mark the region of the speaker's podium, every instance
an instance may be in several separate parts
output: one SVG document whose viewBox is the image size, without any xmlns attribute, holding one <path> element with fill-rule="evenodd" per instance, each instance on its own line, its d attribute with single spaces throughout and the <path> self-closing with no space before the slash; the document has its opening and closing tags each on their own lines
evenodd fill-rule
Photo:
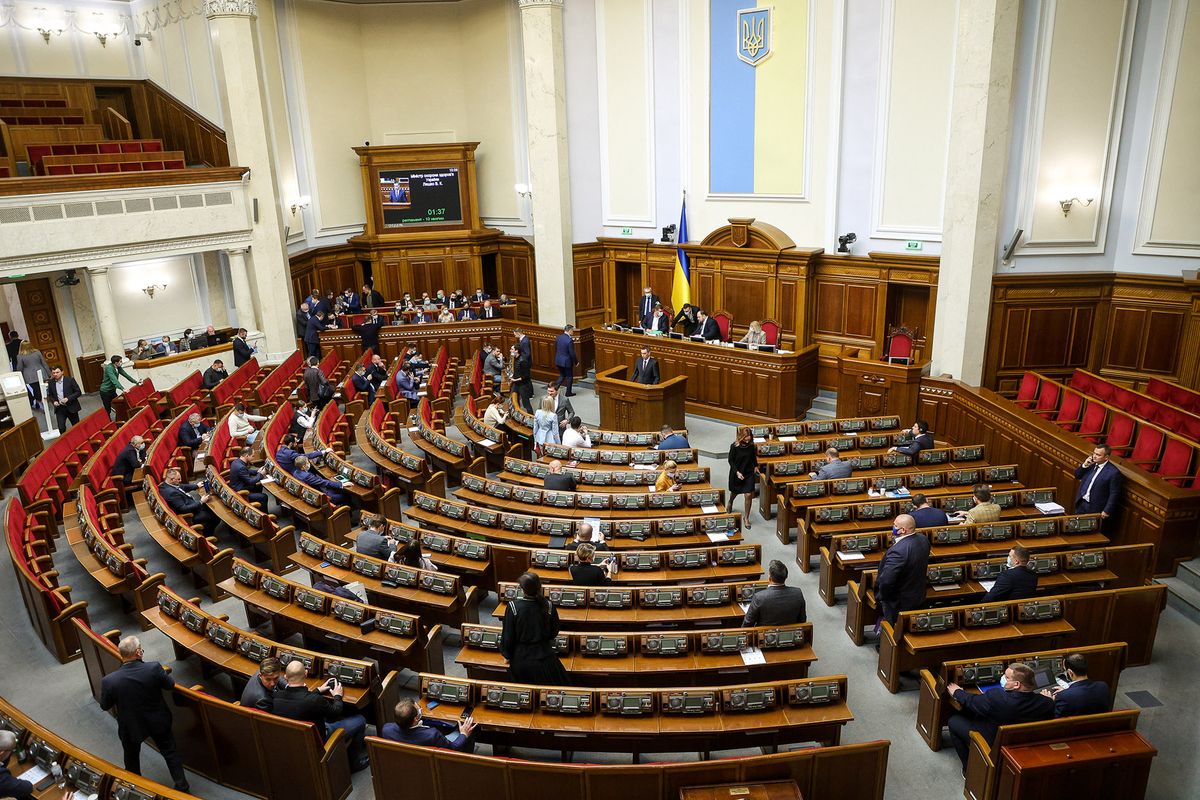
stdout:
<svg viewBox="0 0 1200 800">
<path fill-rule="evenodd" d="M 685 409 L 687 376 L 681 375 L 653 385 L 648 385 L 625 380 L 630 368 L 625 366 L 617 366 L 597 373 L 595 384 L 600 403 L 600 427 L 605 429 L 636 432 L 655 431 L 665 424 L 677 429 L 685 428 Z"/>
<path fill-rule="evenodd" d="M 837 417 L 863 417 L 881 415 L 899 415 L 904 423 L 910 423 L 915 419 L 920 381 L 929 371 L 929 362 L 914 364 L 896 363 L 870 358 L 870 351 L 853 350 L 838 357 L 839 378 L 837 408 Z"/>
</svg>

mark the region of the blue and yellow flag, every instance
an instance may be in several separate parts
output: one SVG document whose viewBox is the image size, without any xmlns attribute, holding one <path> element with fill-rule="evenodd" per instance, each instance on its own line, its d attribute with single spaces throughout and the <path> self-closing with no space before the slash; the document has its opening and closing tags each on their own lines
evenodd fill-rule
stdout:
<svg viewBox="0 0 1200 800">
<path fill-rule="evenodd" d="M 688 258 L 681 245 L 687 244 L 686 197 L 682 203 L 680 220 L 678 228 L 676 257 L 673 280 L 671 299 L 674 312 L 678 313 L 685 303 L 690 303 L 690 275 Z"/>
</svg>

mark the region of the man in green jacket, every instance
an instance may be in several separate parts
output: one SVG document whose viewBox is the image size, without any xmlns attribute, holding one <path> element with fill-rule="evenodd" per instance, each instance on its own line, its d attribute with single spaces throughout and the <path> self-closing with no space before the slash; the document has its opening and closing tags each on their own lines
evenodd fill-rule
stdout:
<svg viewBox="0 0 1200 800">
<path fill-rule="evenodd" d="M 120 391 L 119 376 L 123 376 L 132 384 L 139 382 L 120 366 L 121 356 L 113 355 L 103 369 L 103 377 L 99 389 L 99 393 L 104 407 L 110 418 L 113 416 L 112 407 L 113 400 Z"/>
</svg>

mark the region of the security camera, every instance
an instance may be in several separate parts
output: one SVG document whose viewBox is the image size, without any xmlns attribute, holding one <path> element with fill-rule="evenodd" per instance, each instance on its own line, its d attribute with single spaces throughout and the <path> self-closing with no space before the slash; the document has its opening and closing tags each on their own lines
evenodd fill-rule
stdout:
<svg viewBox="0 0 1200 800">
<path fill-rule="evenodd" d="M 134 45 L 140 47 L 142 44 L 141 38 L 139 37 L 134 39 Z"/>
<path fill-rule="evenodd" d="M 842 253 L 850 253 L 849 245 L 854 243 L 857 239 L 856 233 L 851 232 L 838 237 L 838 245 L 837 252 Z"/>
</svg>

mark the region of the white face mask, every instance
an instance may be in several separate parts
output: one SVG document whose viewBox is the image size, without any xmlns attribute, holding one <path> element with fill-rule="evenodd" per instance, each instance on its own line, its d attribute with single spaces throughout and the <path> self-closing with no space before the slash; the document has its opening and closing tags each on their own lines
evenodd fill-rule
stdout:
<svg viewBox="0 0 1200 800">
<path fill-rule="evenodd" d="M 1011 557 L 1006 560 L 1006 569 L 1011 569 L 1015 568 L 1016 564 L 1014 562 Z"/>
</svg>

